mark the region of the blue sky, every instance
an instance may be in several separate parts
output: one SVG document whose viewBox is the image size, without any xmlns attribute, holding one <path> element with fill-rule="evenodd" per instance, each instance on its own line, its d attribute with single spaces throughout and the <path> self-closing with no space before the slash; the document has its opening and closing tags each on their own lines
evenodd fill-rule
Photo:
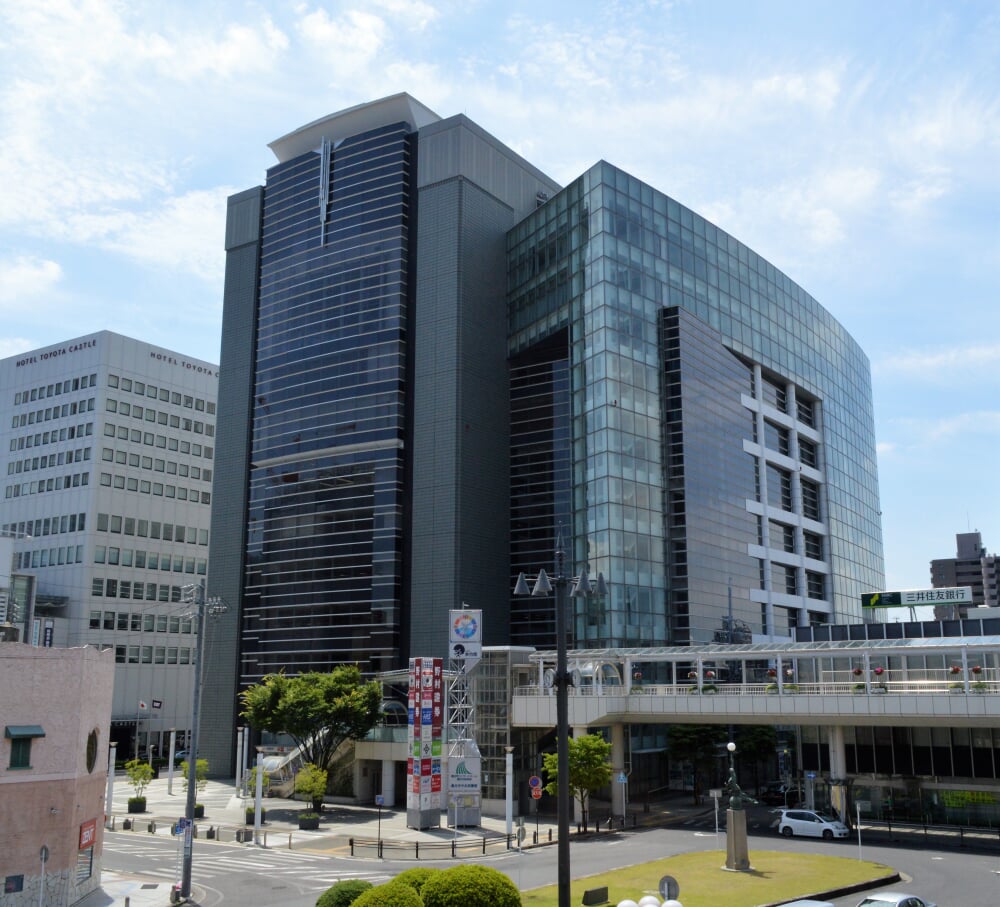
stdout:
<svg viewBox="0 0 1000 907">
<path fill-rule="evenodd" d="M 443 116 L 463 112 L 563 184 L 604 158 L 663 190 L 737 236 L 796 280 L 837 317 L 869 353 L 873 370 L 888 588 L 929 586 L 929 559 L 954 555 L 954 533 L 979 529 L 989 550 L 1000 551 L 1000 338 L 993 315 L 1000 285 L 1000 7 L 997 3 L 822 0 L 568 2 L 377 0 L 285 2 L 0 0 L 0 357 L 105 328 L 212 361 L 219 360 L 225 197 L 261 182 L 273 158 L 266 144 L 305 123 L 351 105 L 405 90 Z"/>
</svg>

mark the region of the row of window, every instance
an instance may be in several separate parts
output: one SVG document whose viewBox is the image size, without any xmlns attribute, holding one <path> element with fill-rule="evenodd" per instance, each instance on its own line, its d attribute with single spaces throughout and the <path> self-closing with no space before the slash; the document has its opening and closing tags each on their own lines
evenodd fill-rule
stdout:
<svg viewBox="0 0 1000 907">
<path fill-rule="evenodd" d="M 207 575 L 207 559 L 188 557 L 181 555 L 131 549 L 123 549 L 112 546 L 95 546 L 94 563 L 154 570 L 203 575 Z"/>
<path fill-rule="evenodd" d="M 89 446 L 66 451 L 8 462 L 8 474 L 10 475 L 63 466 L 69 463 L 89 461 L 91 457 L 91 449 Z"/>
<path fill-rule="evenodd" d="M 799 587 L 798 570 L 794 566 L 772 563 L 772 587 L 774 591 L 796 596 L 803 595 Z M 826 578 L 823 574 L 808 570 L 804 571 L 805 593 L 808 598 L 816 600 L 826 600 L 825 590 Z M 765 561 L 759 560 L 759 580 L 761 589 L 765 589 Z"/>
<path fill-rule="evenodd" d="M 66 514 L 61 516 L 2 524 L 0 531 L 4 536 L 17 538 L 38 537 L 69 532 L 84 531 L 86 522 L 86 513 Z"/>
<path fill-rule="evenodd" d="M 201 529 L 157 521 L 152 521 L 103 513 L 98 513 L 97 518 L 97 527 L 98 531 L 171 541 L 207 546 L 209 538 L 208 529 Z"/>
<path fill-rule="evenodd" d="M 63 441 L 92 436 L 93 432 L 93 421 L 73 426 L 25 435 L 18 438 L 12 438 L 10 442 L 10 451 L 22 450 Z"/>
<path fill-rule="evenodd" d="M 791 456 L 791 435 L 789 429 L 766 420 L 764 424 L 765 437 L 764 442 L 765 447 L 786 456 Z M 814 468 L 818 468 L 818 447 L 813 441 L 800 435 L 797 439 L 799 460 L 803 463 Z M 754 422 L 754 441 L 758 441 L 756 434 L 756 422 Z"/>
<path fill-rule="evenodd" d="M 138 646 L 115 645 L 115 664 L 131 664 L 188 665 L 193 663 L 193 649 L 188 647 Z"/>
<path fill-rule="evenodd" d="M 178 615 L 156 614 L 146 611 L 136 612 L 103 610 L 91 610 L 89 618 L 89 628 L 130 632 L 154 632 L 180 634 L 190 634 L 194 632 L 192 618 Z M 172 594 L 176 593 L 176 601 L 180 601 L 181 587 L 159 586 L 160 590 L 166 589 Z M 141 590 L 143 584 L 134 583 Z M 95 583 L 104 581 L 96 578 Z M 108 584 L 116 581 L 107 579 Z M 142 599 L 141 593 L 135 598 Z M 151 584 L 153 589 L 157 588 L 155 584 Z"/>
<path fill-rule="evenodd" d="M 108 386 L 151 399 L 155 399 L 164 402 L 214 414 L 217 406 L 214 402 L 188 395 L 184 395 L 140 381 L 127 378 L 121 378 L 113 373 L 108 375 Z"/>
<path fill-rule="evenodd" d="M 780 549 L 788 553 L 796 553 L 795 536 L 795 530 L 793 526 L 775 522 L 773 520 L 769 522 L 769 540 L 772 547 Z M 804 529 L 803 534 L 803 554 L 807 557 L 817 560 L 823 560 L 823 536 Z M 764 545 L 762 518 L 758 516 L 758 545 Z"/>
<path fill-rule="evenodd" d="M 15 429 L 21 427 L 76 415 L 95 410 L 96 398 L 91 397 L 86 399 L 46 408 L 13 415 L 11 427 Z"/>
<path fill-rule="evenodd" d="M 106 408 L 108 412 L 124 416 L 130 416 L 136 419 L 189 431 L 198 431 L 194 426 L 201 423 L 196 420 L 153 408 L 132 404 L 109 397 L 106 401 Z M 212 413 L 214 413 L 214 404 L 210 404 Z"/>
<path fill-rule="evenodd" d="M 212 447 L 186 441 L 182 442 L 177 439 L 135 429 L 130 429 L 126 426 L 108 422 L 104 425 L 104 436 L 132 442 L 183 453 L 191 452 L 195 456 L 200 455 L 211 459 L 214 452 Z M 214 436 L 214 426 L 210 424 L 206 425 L 200 422 L 194 422 L 194 432 L 198 433 L 204 432 L 207 436 Z"/>
<path fill-rule="evenodd" d="M 140 479 L 109 473 L 100 473 L 100 484 L 105 487 L 110 487 L 184 501 L 190 501 L 195 503 L 210 504 L 211 500 L 210 492 Z"/>
<path fill-rule="evenodd" d="M 87 375 L 50 384 L 15 393 L 14 404 L 17 405 L 84 389 L 97 386 L 97 373 Z"/>
<path fill-rule="evenodd" d="M 190 465 L 188 463 L 162 459 L 110 448 L 102 448 L 102 461 L 107 462 L 113 462 L 119 465 L 125 465 L 183 477 L 189 477 L 206 481 L 212 481 L 212 470 Z M 193 445 L 199 448 L 199 456 L 202 445 Z"/>
<path fill-rule="evenodd" d="M 109 422 L 105 422 L 104 435 L 108 437 L 116 437 L 123 440 L 127 440 L 131 437 L 131 441 L 153 445 L 154 442 L 146 439 L 154 436 L 150 433 L 134 429 L 130 433 L 127 426 Z M 173 423 L 173 416 L 166 421 L 158 424 L 168 425 L 179 429 L 208 437 L 214 437 L 215 427 L 213 423 L 206 423 L 199 420 L 183 419 L 177 417 L 177 425 Z M 156 435 L 155 446 L 163 448 L 167 446 L 164 436 Z"/>
<path fill-rule="evenodd" d="M 5 489 L 5 497 L 9 499 L 34 494 L 60 490 L 89 485 L 89 473 L 86 472 L 28 482 L 7 485 Z"/>
<path fill-rule="evenodd" d="M 84 563 L 84 545 L 70 545 L 56 548 L 43 548 L 17 552 L 15 556 L 15 569 L 24 569 Z"/>
</svg>

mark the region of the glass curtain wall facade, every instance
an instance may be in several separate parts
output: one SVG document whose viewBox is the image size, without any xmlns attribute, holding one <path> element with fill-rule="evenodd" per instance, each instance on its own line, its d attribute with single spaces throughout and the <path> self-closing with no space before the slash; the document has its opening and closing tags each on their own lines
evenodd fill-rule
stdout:
<svg viewBox="0 0 1000 907">
<path fill-rule="evenodd" d="M 509 350 L 514 363 L 524 362 L 565 335 L 571 491 L 567 552 L 574 567 L 603 572 L 612 590 L 605 601 L 575 602 L 574 644 L 581 647 L 723 641 L 735 634 L 786 634 L 789 626 L 860 619 L 860 592 L 882 586 L 883 568 L 869 363 L 857 344 L 815 300 L 753 251 L 667 196 L 602 161 L 508 233 Z M 513 489 L 514 514 L 531 490 Z M 516 546 L 530 544 L 514 531 Z"/>
<path fill-rule="evenodd" d="M 241 684 L 251 683 L 271 672 L 322 670 L 341 663 L 357 663 L 366 671 L 392 668 L 400 641 L 407 380 L 406 361 L 412 140 L 410 127 L 402 123 L 379 128 L 285 161 L 269 170 L 264 195 L 250 477 L 247 563 L 242 615 Z"/>
</svg>

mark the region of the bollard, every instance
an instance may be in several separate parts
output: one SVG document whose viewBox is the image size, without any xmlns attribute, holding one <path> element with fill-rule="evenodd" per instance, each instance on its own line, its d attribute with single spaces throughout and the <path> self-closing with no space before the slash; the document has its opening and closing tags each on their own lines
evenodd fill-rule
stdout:
<svg viewBox="0 0 1000 907">
<path fill-rule="evenodd" d="M 483 835 L 482 842 L 482 854 L 484 855 L 486 854 L 487 838 Z"/>
<path fill-rule="evenodd" d="M 147 831 L 152 834 L 155 834 L 156 830 L 156 825 L 155 821 L 150 821 L 147 826 Z"/>
<path fill-rule="evenodd" d="M 350 839 L 349 837 L 349 843 L 350 851 L 352 858 L 354 855 L 354 846 L 355 842 L 353 837 L 351 837 Z"/>
</svg>

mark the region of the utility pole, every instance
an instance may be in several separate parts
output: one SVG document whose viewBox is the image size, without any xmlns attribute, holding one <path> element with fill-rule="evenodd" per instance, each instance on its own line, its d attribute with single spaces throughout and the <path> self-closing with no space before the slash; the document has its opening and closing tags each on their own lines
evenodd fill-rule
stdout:
<svg viewBox="0 0 1000 907">
<path fill-rule="evenodd" d="M 193 847 L 193 825 L 197 791 L 197 766 L 199 739 L 200 701 L 203 669 L 205 613 L 207 608 L 212 616 L 223 613 L 227 610 L 221 599 L 215 598 L 206 600 L 204 580 L 199 583 L 186 585 L 182 589 L 182 600 L 193 605 L 196 621 L 197 643 L 195 649 L 194 680 L 192 703 L 192 721 L 188 752 L 188 766 L 182 870 L 180 897 L 185 900 L 190 899 Z"/>
</svg>

